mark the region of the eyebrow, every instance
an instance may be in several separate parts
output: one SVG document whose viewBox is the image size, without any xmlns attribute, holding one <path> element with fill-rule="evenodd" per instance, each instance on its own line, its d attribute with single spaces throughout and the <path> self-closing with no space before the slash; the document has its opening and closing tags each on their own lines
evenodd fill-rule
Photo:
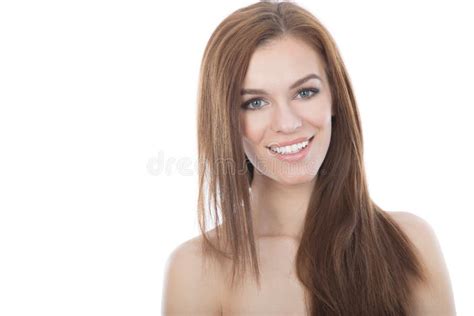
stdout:
<svg viewBox="0 0 474 316">
<path fill-rule="evenodd" d="M 294 89 L 296 87 L 302 84 L 311 79 L 318 79 L 321 81 L 322 81 L 320 77 L 316 74 L 312 73 L 298 80 L 290 86 L 290 89 Z M 241 96 L 247 94 L 257 94 L 268 95 L 268 92 L 265 91 L 260 89 L 242 89 L 241 92 Z"/>
</svg>

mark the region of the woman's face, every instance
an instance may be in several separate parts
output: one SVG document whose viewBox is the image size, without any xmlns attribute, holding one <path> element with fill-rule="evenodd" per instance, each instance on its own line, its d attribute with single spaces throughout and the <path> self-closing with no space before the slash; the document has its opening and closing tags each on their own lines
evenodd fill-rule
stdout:
<svg viewBox="0 0 474 316">
<path fill-rule="evenodd" d="M 284 37 L 270 42 L 258 48 L 253 54 L 243 83 L 241 95 L 240 123 L 242 128 L 243 144 L 246 155 L 259 173 L 281 183 L 294 184 L 308 182 L 314 179 L 327 153 L 331 136 L 331 97 L 327 79 L 325 75 L 323 62 L 315 50 L 303 41 L 290 37 Z M 283 143 L 296 143 L 303 147 L 306 143 L 298 139 L 309 139 L 314 137 L 302 151 L 291 154 L 289 150 L 298 151 L 299 147 L 295 146 L 285 147 Z M 272 151 L 269 147 L 278 146 L 277 152 Z"/>
</svg>

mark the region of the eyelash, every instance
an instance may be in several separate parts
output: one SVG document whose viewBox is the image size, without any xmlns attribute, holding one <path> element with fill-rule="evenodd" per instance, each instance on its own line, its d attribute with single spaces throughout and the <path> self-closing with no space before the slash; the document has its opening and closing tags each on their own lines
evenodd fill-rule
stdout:
<svg viewBox="0 0 474 316">
<path fill-rule="evenodd" d="M 313 94 L 302 99 L 310 99 L 319 93 L 319 89 L 313 88 L 302 88 L 297 91 L 297 95 L 304 91 L 309 91 L 313 92 Z M 242 105 L 242 108 L 245 110 L 249 110 L 253 111 L 261 109 L 264 106 L 262 106 L 259 108 L 250 108 L 248 107 L 252 102 L 262 100 L 261 98 L 256 98 L 249 100 Z"/>
</svg>

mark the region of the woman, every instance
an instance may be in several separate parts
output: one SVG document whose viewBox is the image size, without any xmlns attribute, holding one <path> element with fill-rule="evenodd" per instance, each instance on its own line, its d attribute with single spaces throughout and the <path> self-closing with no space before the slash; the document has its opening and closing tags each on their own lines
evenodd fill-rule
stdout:
<svg viewBox="0 0 474 316">
<path fill-rule="evenodd" d="M 455 310 L 448 272 L 434 232 L 424 220 L 408 212 L 385 212 L 371 200 L 367 187 L 363 161 L 363 144 L 360 120 L 350 81 L 337 48 L 329 33 L 312 14 L 293 3 L 260 2 L 238 10 L 226 18 L 213 33 L 205 50 L 201 69 L 198 104 L 199 197 L 198 206 L 201 235 L 180 245 L 169 258 L 163 297 L 163 314 L 171 315 L 455 315 Z"/>
</svg>

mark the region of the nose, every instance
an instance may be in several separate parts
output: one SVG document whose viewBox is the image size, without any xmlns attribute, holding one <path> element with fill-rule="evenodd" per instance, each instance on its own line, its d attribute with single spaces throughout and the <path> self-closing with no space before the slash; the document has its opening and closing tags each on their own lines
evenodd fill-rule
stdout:
<svg viewBox="0 0 474 316">
<path fill-rule="evenodd" d="M 276 132 L 289 133 L 294 132 L 298 128 L 302 126 L 302 119 L 287 103 L 282 103 L 275 107 L 273 107 L 274 111 L 272 117 L 272 130 Z"/>
</svg>

